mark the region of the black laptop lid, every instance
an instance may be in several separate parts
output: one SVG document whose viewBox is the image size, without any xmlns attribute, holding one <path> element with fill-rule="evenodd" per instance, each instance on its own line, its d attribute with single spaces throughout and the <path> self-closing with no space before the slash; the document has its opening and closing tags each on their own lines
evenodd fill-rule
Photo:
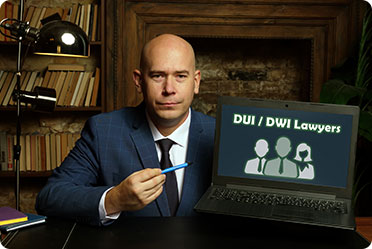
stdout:
<svg viewBox="0 0 372 249">
<path fill-rule="evenodd" d="M 302 102 L 252 99 L 233 97 L 220 97 L 218 105 L 213 176 L 213 182 L 217 184 L 232 184 L 283 189 L 336 195 L 340 198 L 351 198 L 359 114 L 359 108 L 354 106 L 336 105 Z"/>
</svg>

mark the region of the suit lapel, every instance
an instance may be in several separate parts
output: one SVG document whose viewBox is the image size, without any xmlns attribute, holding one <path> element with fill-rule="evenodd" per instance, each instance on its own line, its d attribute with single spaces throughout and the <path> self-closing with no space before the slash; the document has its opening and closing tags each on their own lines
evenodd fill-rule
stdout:
<svg viewBox="0 0 372 249">
<path fill-rule="evenodd" d="M 192 114 L 191 118 L 191 122 L 190 126 L 189 133 L 188 149 L 186 159 L 187 162 L 193 162 L 193 164 L 185 169 L 185 173 L 182 194 L 180 204 L 177 213 L 182 214 L 185 210 L 190 208 L 188 204 L 190 197 L 194 195 L 195 187 L 195 183 L 198 179 L 199 171 L 198 167 L 200 167 L 197 162 L 197 158 L 196 156 L 199 149 L 200 140 L 203 130 L 201 123 L 201 121 L 198 116 Z"/>
<path fill-rule="evenodd" d="M 160 167 L 154 142 L 146 117 L 143 105 L 142 105 L 137 108 L 143 108 L 141 112 L 133 122 L 133 129 L 130 135 L 137 151 L 140 160 L 143 168 L 160 168 Z M 170 211 L 168 205 L 168 201 L 164 190 L 161 195 L 155 200 L 161 216 L 170 216 Z"/>
</svg>

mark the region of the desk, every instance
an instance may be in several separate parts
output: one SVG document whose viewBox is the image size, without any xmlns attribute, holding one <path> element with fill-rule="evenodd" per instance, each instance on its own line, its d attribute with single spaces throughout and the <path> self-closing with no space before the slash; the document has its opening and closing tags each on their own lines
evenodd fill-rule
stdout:
<svg viewBox="0 0 372 249">
<path fill-rule="evenodd" d="M 370 241 L 372 241 L 372 217 L 357 217 L 356 220 L 357 227 L 357 231 L 367 239 Z"/>
<path fill-rule="evenodd" d="M 205 216 L 201 217 L 182 217 L 162 218 L 158 217 L 142 218 L 128 218 L 106 227 L 95 227 L 49 218 L 46 224 L 36 226 L 20 230 L 11 242 L 6 246 L 10 249 L 33 248 L 44 249 L 63 248 L 67 249 L 96 248 L 103 248 L 107 249 L 120 247 L 129 249 L 133 248 L 137 249 L 148 248 L 156 249 L 177 248 L 211 248 L 215 249 L 224 248 L 271 248 L 282 249 L 299 248 L 303 249 L 312 248 L 342 249 L 363 248 L 367 247 L 368 243 L 354 231 L 336 229 L 259 220 L 238 217 L 216 216 Z"/>
</svg>

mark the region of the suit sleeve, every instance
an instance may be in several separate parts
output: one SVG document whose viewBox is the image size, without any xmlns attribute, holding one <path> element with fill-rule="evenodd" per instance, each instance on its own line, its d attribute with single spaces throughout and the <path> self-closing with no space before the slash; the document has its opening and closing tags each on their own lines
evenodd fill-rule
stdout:
<svg viewBox="0 0 372 249">
<path fill-rule="evenodd" d="M 81 138 L 76 143 L 75 147 L 71 151 L 62 164 L 54 170 L 52 175 L 48 180 L 44 188 L 39 192 L 36 202 L 36 209 L 38 213 L 48 216 L 55 216 L 65 218 L 73 219 L 79 222 L 95 225 L 100 225 L 99 213 L 98 208 L 100 199 L 102 195 L 110 186 L 104 186 L 99 182 L 101 169 L 100 167 L 99 148 L 100 144 L 99 138 L 99 134 L 96 127 L 95 119 L 91 118 L 87 122 L 81 134 Z"/>
</svg>

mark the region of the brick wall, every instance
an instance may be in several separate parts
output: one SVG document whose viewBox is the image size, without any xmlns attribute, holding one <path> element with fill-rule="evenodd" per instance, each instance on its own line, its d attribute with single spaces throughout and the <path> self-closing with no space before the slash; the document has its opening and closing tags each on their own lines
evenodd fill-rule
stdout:
<svg viewBox="0 0 372 249">
<path fill-rule="evenodd" d="M 311 63 L 310 54 L 311 42 L 304 40 L 278 40 L 248 39 L 225 39 L 203 38 L 188 39 L 195 49 L 196 59 L 196 67 L 201 70 L 202 78 L 199 95 L 195 96 L 193 107 L 195 109 L 214 116 L 216 109 L 217 97 L 221 95 L 237 96 L 255 98 L 295 100 L 309 100 L 311 84 L 310 79 L 310 67 Z"/>
</svg>

